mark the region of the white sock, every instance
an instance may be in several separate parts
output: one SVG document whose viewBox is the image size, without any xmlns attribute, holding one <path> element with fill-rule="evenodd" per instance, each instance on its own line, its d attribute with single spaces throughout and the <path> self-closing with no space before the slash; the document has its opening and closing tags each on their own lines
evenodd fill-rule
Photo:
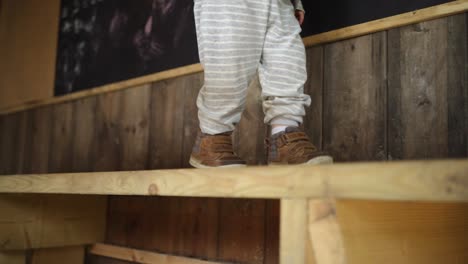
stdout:
<svg viewBox="0 0 468 264">
<path fill-rule="evenodd" d="M 287 127 L 292 127 L 290 126 L 297 127 L 300 125 L 296 121 L 284 118 L 274 118 L 270 123 L 270 124 L 272 127 L 271 131 L 271 135 L 273 135 L 285 131 Z"/>
</svg>

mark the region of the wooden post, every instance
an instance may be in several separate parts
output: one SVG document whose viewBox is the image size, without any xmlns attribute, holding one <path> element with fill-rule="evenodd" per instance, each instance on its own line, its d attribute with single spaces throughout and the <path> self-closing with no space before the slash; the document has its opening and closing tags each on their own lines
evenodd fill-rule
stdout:
<svg viewBox="0 0 468 264">
<path fill-rule="evenodd" d="M 306 251 L 307 217 L 307 199 L 281 199 L 280 216 L 280 264 L 304 264 L 306 260 Z"/>
<path fill-rule="evenodd" d="M 316 264 L 346 264 L 346 259 L 342 237 L 337 219 L 335 203 L 331 200 L 325 199 L 317 199 L 308 201 L 308 233 L 311 242 Z"/>
</svg>

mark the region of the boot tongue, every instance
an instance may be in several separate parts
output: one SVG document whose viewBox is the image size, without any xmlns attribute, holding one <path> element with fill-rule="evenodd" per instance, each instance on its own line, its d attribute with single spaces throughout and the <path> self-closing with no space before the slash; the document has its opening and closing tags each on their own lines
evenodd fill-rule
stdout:
<svg viewBox="0 0 468 264">
<path fill-rule="evenodd" d="M 286 133 L 295 132 L 300 132 L 300 131 L 299 127 L 294 126 L 290 126 L 286 128 L 285 131 Z"/>
</svg>

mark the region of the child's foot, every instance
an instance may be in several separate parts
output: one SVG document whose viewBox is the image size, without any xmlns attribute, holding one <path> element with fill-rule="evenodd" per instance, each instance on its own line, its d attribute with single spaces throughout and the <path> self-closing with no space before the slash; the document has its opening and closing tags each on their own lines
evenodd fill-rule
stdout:
<svg viewBox="0 0 468 264">
<path fill-rule="evenodd" d="M 268 165 L 301 164 L 328 164 L 333 163 L 333 158 L 326 153 L 318 150 L 310 141 L 306 134 L 297 127 L 287 127 L 285 131 L 277 133 L 271 136 L 266 141 L 268 152 Z"/>
<path fill-rule="evenodd" d="M 199 132 L 189 160 L 190 165 L 196 168 L 233 167 L 242 167 L 246 166 L 246 162 L 241 159 L 234 153 L 232 143 L 231 132 L 213 135 L 206 134 Z"/>
</svg>

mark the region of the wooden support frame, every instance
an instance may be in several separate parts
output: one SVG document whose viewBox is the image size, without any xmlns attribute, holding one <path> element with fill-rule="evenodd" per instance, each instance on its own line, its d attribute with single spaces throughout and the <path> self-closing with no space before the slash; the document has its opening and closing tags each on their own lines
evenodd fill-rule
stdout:
<svg viewBox="0 0 468 264">
<path fill-rule="evenodd" d="M 123 172 L 73 173 L 34 175 L 13 175 L 0 177 L 0 193 L 43 193 L 72 194 L 127 195 L 214 197 L 249 198 L 305 198 L 309 199 L 327 197 L 354 199 L 422 201 L 468 201 L 468 160 L 446 160 L 444 161 L 415 161 L 374 163 L 355 163 L 314 166 L 304 165 L 300 166 L 252 167 L 233 169 L 225 169 L 222 173 L 217 169 L 187 169 Z"/>
</svg>

